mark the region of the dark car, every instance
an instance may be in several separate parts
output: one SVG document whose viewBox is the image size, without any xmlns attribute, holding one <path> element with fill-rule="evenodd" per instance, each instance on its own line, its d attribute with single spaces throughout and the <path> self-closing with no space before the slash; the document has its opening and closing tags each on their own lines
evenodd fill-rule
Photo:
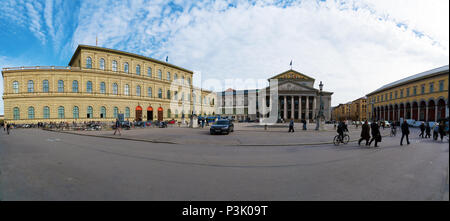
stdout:
<svg viewBox="0 0 450 221">
<path fill-rule="evenodd" d="M 210 134 L 214 134 L 218 133 L 221 134 L 225 132 L 227 134 L 234 131 L 234 124 L 229 120 L 222 119 L 217 121 L 212 125 L 211 124 L 210 130 Z"/>
</svg>

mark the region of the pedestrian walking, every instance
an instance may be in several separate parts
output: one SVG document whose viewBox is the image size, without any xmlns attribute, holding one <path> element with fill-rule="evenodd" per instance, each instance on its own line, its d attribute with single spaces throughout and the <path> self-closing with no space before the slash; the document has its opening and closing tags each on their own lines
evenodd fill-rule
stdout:
<svg viewBox="0 0 450 221">
<path fill-rule="evenodd" d="M 202 118 L 202 128 L 204 128 L 205 124 L 205 118 Z"/>
<path fill-rule="evenodd" d="M 6 125 L 7 130 L 6 128 L 6 130 L 8 135 L 10 134 L 10 130 L 11 126 L 9 123 L 5 123 Z"/>
<path fill-rule="evenodd" d="M 446 126 L 444 121 L 441 121 L 439 124 L 439 132 L 441 140 L 441 142 L 443 142 L 443 138 L 445 135 L 446 134 L 445 129 Z"/>
<path fill-rule="evenodd" d="M 3 126 L 4 131 L 6 131 L 6 128 L 7 126 L 5 121 L 2 126 Z"/>
<path fill-rule="evenodd" d="M 379 125 L 375 122 L 374 121 L 371 125 L 371 128 L 372 138 L 369 143 L 369 147 L 374 140 L 375 142 L 375 147 L 378 147 L 378 142 L 381 142 L 381 136 L 379 128 Z"/>
<path fill-rule="evenodd" d="M 420 132 L 419 137 L 425 138 L 424 137 L 425 126 L 423 122 L 422 123 L 420 126 L 421 134 Z"/>
<path fill-rule="evenodd" d="M 431 128 L 429 124 L 429 122 L 426 123 L 425 131 L 426 133 L 425 138 L 430 138 L 431 136 Z"/>
<path fill-rule="evenodd" d="M 289 124 L 289 132 L 294 132 L 294 121 L 292 118 Z"/>
<path fill-rule="evenodd" d="M 438 139 L 439 135 L 439 127 L 440 123 L 436 123 L 433 127 L 433 139 L 436 140 Z"/>
<path fill-rule="evenodd" d="M 402 121 L 404 122 L 401 124 L 402 137 L 401 138 L 400 144 L 402 147 L 402 143 L 405 136 L 406 138 L 407 144 L 408 146 L 410 144 L 409 140 L 409 136 L 408 138 L 410 132 L 409 130 L 409 126 L 407 122 L 406 121 Z"/>
<path fill-rule="evenodd" d="M 120 122 L 118 118 L 116 118 L 115 127 L 114 135 L 116 135 L 116 132 L 119 132 L 119 135 L 121 135 L 120 128 L 121 124 L 120 126 Z"/>
<path fill-rule="evenodd" d="M 368 124 L 368 123 L 367 119 L 364 124 L 362 126 L 361 137 L 359 141 L 358 140 L 358 144 L 359 146 L 362 140 L 366 140 L 366 146 L 370 145 L 369 144 L 370 136 L 370 128 Z"/>
<path fill-rule="evenodd" d="M 306 123 L 307 123 L 305 119 L 302 120 L 303 126 L 303 130 L 307 130 Z"/>
</svg>

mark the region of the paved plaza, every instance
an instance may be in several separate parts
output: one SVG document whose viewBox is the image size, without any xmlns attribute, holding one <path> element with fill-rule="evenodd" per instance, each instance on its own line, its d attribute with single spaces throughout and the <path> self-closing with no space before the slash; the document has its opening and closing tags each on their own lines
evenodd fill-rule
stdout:
<svg viewBox="0 0 450 221">
<path fill-rule="evenodd" d="M 46 131 L 38 129 L 15 129 L 9 136 L 0 131 L 0 200 L 262 200 L 449 200 L 448 187 L 449 150 L 448 139 L 443 142 L 417 138 L 417 129 L 411 129 L 411 145 L 399 146 L 400 136 L 394 137 L 385 136 L 379 148 L 360 146 L 355 142 L 339 146 L 319 142 L 331 142 L 335 132 L 330 128 L 322 132 L 313 131 L 313 126 L 307 131 L 298 130 L 292 134 L 287 133 L 285 128 L 270 128 L 270 132 L 258 127 L 240 124 L 232 135 L 210 136 L 207 129 L 171 128 L 149 128 L 124 131 L 121 137 L 158 139 L 175 143 L 160 143 L 93 136 L 82 136 L 75 134 Z M 350 126 L 352 140 L 359 137 L 359 130 Z M 104 137 L 112 131 L 88 132 Z M 271 144 L 265 146 L 252 144 Z"/>
<path fill-rule="evenodd" d="M 316 124 L 307 124 L 307 130 L 302 130 L 300 123 L 296 124 L 296 128 L 294 133 L 288 133 L 288 124 L 277 124 L 268 126 L 266 131 L 263 126 L 257 123 L 235 123 L 235 132 L 225 135 L 217 135 L 211 136 L 209 132 L 209 127 L 199 128 L 193 128 L 179 127 L 175 126 L 166 128 L 156 128 L 152 127 L 142 128 L 134 128 L 130 130 L 122 130 L 120 136 L 109 129 L 100 131 L 65 131 L 63 132 L 84 135 L 143 141 L 162 143 L 201 145 L 215 144 L 220 145 L 239 145 L 244 146 L 251 145 L 256 146 L 277 145 L 275 146 L 284 145 L 312 145 L 332 143 L 334 136 L 337 135 L 336 130 L 332 124 L 324 125 L 324 129 L 320 132 L 315 130 Z M 352 125 L 348 127 L 351 140 L 359 139 L 361 127 L 356 128 L 356 126 Z M 387 127 L 385 130 L 381 129 L 382 135 L 388 135 L 390 131 Z"/>
</svg>

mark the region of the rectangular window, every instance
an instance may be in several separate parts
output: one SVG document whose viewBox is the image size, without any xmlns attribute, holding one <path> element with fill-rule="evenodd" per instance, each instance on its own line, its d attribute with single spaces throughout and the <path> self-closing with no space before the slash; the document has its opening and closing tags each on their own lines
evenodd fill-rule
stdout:
<svg viewBox="0 0 450 221">
<path fill-rule="evenodd" d="M 406 96 L 409 97 L 410 95 L 410 88 L 407 88 L 406 91 Z"/>
<path fill-rule="evenodd" d="M 439 91 L 442 91 L 440 92 L 444 91 L 444 81 L 442 80 L 440 81 L 439 82 Z"/>
<path fill-rule="evenodd" d="M 425 84 L 422 84 L 421 87 L 421 94 L 425 94 Z"/>
<path fill-rule="evenodd" d="M 398 96 L 398 95 L 397 91 L 395 91 L 395 96 L 394 94 L 395 98 L 396 100 Z"/>
<path fill-rule="evenodd" d="M 417 95 L 417 86 L 414 86 L 413 89 L 413 94 L 414 96 Z"/>
<path fill-rule="evenodd" d="M 403 98 L 403 89 L 401 89 L 400 92 L 400 98 Z"/>
<path fill-rule="evenodd" d="M 393 99 L 392 94 L 392 92 L 390 92 L 390 100 L 392 100 Z"/>
<path fill-rule="evenodd" d="M 429 86 L 429 93 L 433 93 L 434 91 L 434 83 L 430 83 Z"/>
<path fill-rule="evenodd" d="M 388 99 L 388 94 L 386 92 L 385 97 L 386 102 Z"/>
</svg>

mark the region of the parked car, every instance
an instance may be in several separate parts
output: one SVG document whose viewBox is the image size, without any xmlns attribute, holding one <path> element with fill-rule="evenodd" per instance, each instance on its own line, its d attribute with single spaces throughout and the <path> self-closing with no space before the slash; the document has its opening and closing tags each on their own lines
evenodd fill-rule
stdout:
<svg viewBox="0 0 450 221">
<path fill-rule="evenodd" d="M 221 134 L 225 132 L 227 134 L 234 131 L 234 126 L 233 122 L 229 120 L 224 120 L 223 119 L 216 121 L 212 126 L 211 124 L 210 130 L 210 134 L 212 135 L 217 133 Z"/>
</svg>

